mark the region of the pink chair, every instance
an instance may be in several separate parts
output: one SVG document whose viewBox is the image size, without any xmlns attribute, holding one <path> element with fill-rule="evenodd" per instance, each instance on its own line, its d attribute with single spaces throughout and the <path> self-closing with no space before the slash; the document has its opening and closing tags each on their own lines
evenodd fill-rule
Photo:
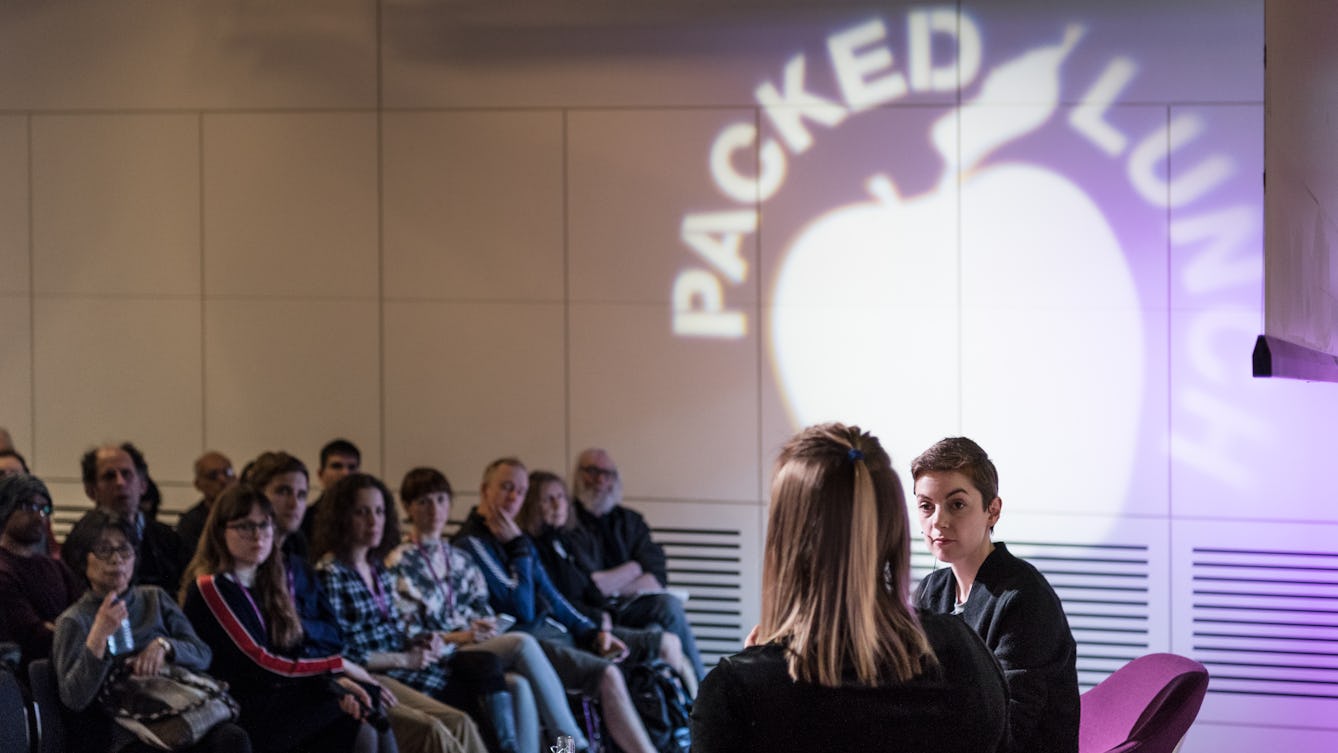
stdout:
<svg viewBox="0 0 1338 753">
<path fill-rule="evenodd" d="M 1133 660 L 1081 695 L 1081 713 L 1079 735 L 1079 753 L 1173 753 L 1198 714 L 1208 686 L 1208 672 L 1201 663 L 1182 656 L 1168 653 L 1153 653 Z"/>
</svg>

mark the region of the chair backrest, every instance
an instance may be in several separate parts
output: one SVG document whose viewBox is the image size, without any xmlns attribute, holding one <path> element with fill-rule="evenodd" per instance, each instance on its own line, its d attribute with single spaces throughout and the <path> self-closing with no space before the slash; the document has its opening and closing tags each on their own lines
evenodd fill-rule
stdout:
<svg viewBox="0 0 1338 753">
<path fill-rule="evenodd" d="M 1201 663 L 1176 654 L 1154 653 L 1134 659 L 1082 695 L 1078 753 L 1172 753 L 1197 716 L 1208 687 L 1208 672 Z"/>
<path fill-rule="evenodd" d="M 50 659 L 34 660 L 29 666 L 29 684 L 39 723 L 38 753 L 101 753 L 111 747 L 113 723 L 107 715 L 92 707 L 83 711 L 73 711 L 60 700 L 55 669 Z"/>
<path fill-rule="evenodd" d="M 40 659 L 32 662 L 29 666 L 29 683 L 37 716 L 40 746 L 36 749 L 36 753 L 58 753 L 65 750 L 64 726 L 62 717 L 63 705 L 59 699 L 54 671 L 50 659 Z"/>
<path fill-rule="evenodd" d="M 26 696 L 12 664 L 7 661 L 0 668 L 0 751 L 28 751 L 30 747 L 29 707 Z"/>
</svg>

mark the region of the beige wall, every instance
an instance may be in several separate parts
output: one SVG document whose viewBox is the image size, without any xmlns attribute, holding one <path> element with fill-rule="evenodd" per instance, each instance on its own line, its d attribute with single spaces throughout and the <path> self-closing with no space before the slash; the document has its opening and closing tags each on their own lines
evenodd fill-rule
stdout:
<svg viewBox="0 0 1338 753">
<path fill-rule="evenodd" d="M 238 465 L 264 449 L 286 448 L 313 464 L 322 442 L 343 435 L 362 446 L 366 466 L 392 483 L 418 463 L 442 467 L 470 505 L 482 465 L 505 453 L 565 474 L 581 446 L 606 445 L 622 465 L 629 501 L 662 527 L 730 531 L 694 535 L 685 548 L 720 541 L 739 561 L 698 580 L 725 582 L 744 633 L 756 616 L 765 477 L 777 447 L 796 427 L 796 411 L 777 384 L 766 321 L 783 246 L 823 210 L 870 197 L 850 176 L 883 159 L 938 171 L 927 140 L 900 139 L 958 101 L 953 91 L 868 113 L 841 129 L 813 128 L 820 141 L 801 170 L 808 183 L 760 209 L 762 231 L 741 245 L 749 276 L 726 294 L 750 318 L 744 337 L 730 341 L 675 338 L 669 309 L 675 276 L 699 261 L 679 235 L 684 213 L 737 207 L 712 184 L 707 161 L 715 137 L 732 122 L 763 122 L 754 91 L 804 54 L 813 91 L 833 93 L 825 40 L 875 14 L 887 18 L 899 66 L 907 5 L 748 0 L 707 4 L 675 2 L 470 3 L 451 0 L 50 1 L 0 3 L 0 420 L 69 513 L 84 503 L 76 460 L 90 444 L 128 438 L 142 446 L 172 510 L 191 505 L 190 462 L 206 448 L 227 452 Z M 1113 429 L 1097 420 L 1063 432 L 1033 425 L 1098 407 L 1124 385 L 1105 383 L 1100 317 L 1058 315 L 1048 303 L 915 310 L 910 330 L 876 334 L 912 356 L 933 343 L 940 313 L 974 323 L 1017 322 L 1012 333 L 945 363 L 894 362 L 925 389 L 890 395 L 870 412 L 939 407 L 944 420 L 912 433 L 895 424 L 884 431 L 900 468 L 932 439 L 964 431 L 982 438 L 1005 466 L 1008 508 L 999 534 L 1055 556 L 1066 594 L 1106 588 L 1096 562 L 1130 570 L 1145 592 L 1130 615 L 1075 620 L 1088 684 L 1123 661 L 1118 651 L 1198 650 L 1196 591 L 1199 548 L 1333 552 L 1328 443 L 1318 438 L 1338 419 L 1338 400 L 1292 385 L 1251 383 L 1247 353 L 1258 330 L 1262 138 L 1262 0 L 1064 2 L 962 2 L 988 32 L 989 67 L 1058 41 L 1075 18 L 1089 31 L 1067 66 L 1050 163 L 1110 203 L 1138 289 L 1142 367 L 1131 367 L 1142 391 L 1130 439 L 1120 440 L 1117 507 L 1082 508 L 1106 487 L 1114 455 L 1094 449 Z M 1237 214 L 1214 215 L 1168 188 L 1154 212 L 1129 189 L 1130 157 L 1142 135 L 1186 115 L 1199 120 L 1237 168 L 1228 184 Z M 1295 706 L 1252 688 L 1210 699 L 1200 719 L 1219 727 L 1190 751 L 1258 750 L 1258 740 L 1338 741 L 1338 731 L 1313 728 L 1338 702 L 1319 700 L 1309 722 L 1280 722 Z M 1128 142 L 1076 142 L 1068 130 L 1081 92 L 1123 57 L 1137 62 L 1137 79 L 1104 117 Z M 1156 167 L 1172 179 L 1214 156 L 1191 146 Z M 1031 91 L 1011 92 L 992 113 L 1036 106 Z M 738 645 L 739 626 L 716 630 L 713 652 Z M 1244 246 L 1212 246 L 1227 217 Z M 922 191 L 927 177 L 908 170 L 897 185 Z M 1023 370 L 1044 355 L 1059 359 L 1036 377 Z M 1098 305 L 1081 288 L 1074 307 Z M 1045 444 L 1015 439 L 1035 429 Z"/>
<path fill-rule="evenodd" d="M 660 266 L 635 242 L 644 202 L 625 182 L 652 175 L 683 154 L 626 160 L 673 139 L 684 120 L 715 128 L 720 116 L 694 110 L 662 117 L 634 112 L 572 111 L 570 104 L 650 102 L 640 78 L 610 79 L 605 65 L 554 66 L 552 59 L 489 67 L 488 54 L 509 59 L 527 50 L 544 18 L 484 16 L 468 22 L 428 5 L 345 3 L 50 3 L 0 9 L 0 148 L 4 276 L 0 280 L 4 340 L 12 344 L 2 369 L 3 419 L 37 471 L 56 485 L 62 503 L 78 501 L 77 456 L 92 443 L 126 437 L 140 444 L 174 508 L 191 502 L 190 461 L 205 448 L 218 448 L 240 463 L 263 449 L 283 447 L 314 463 L 316 450 L 329 437 L 344 435 L 363 447 L 366 465 L 394 482 L 414 464 L 438 464 L 468 493 L 489 458 L 516 453 L 532 465 L 566 471 L 580 445 L 607 444 L 626 469 L 630 494 L 651 499 L 707 500 L 757 506 L 761 481 L 756 356 L 685 359 L 665 327 L 673 257 Z M 672 59 L 643 63 L 699 102 L 700 63 L 680 71 Z"/>
<path fill-rule="evenodd" d="M 755 615 L 763 446 L 760 431 L 757 345 L 705 354 L 671 337 L 667 307 L 677 260 L 675 213 L 646 199 L 677 200 L 689 188 L 657 178 L 699 154 L 731 108 L 698 108 L 726 86 L 688 52 L 630 53 L 617 76 L 610 65 L 624 41 L 591 62 L 582 38 L 626 21 L 593 8 L 550 16 L 363 0 L 307 2 L 63 2 L 0 5 L 0 343 L 0 421 L 56 495 L 60 530 L 88 504 L 79 481 L 78 457 L 93 444 L 130 438 L 144 451 L 165 497 L 165 519 L 194 503 L 191 463 L 204 449 L 220 449 L 239 466 L 263 450 L 285 448 L 314 466 L 322 443 L 341 435 L 362 447 L 365 467 L 396 487 L 405 470 L 424 463 L 442 468 L 460 490 L 457 516 L 473 503 L 482 467 L 503 454 L 567 475 L 580 447 L 603 444 L 623 466 L 629 500 L 662 525 L 721 527 L 748 562 L 729 578 L 734 608 Z M 648 222 L 669 227 L 665 248 L 648 248 L 640 238 Z M 627 35 L 653 38 L 659 25 L 633 21 Z M 546 30 L 570 22 L 565 41 L 552 42 Z M 635 109 L 668 101 L 690 107 L 672 111 Z M 725 648 L 742 636 L 737 625 L 724 631 Z M 745 101 L 748 81 L 737 80 L 733 100 Z"/>
</svg>

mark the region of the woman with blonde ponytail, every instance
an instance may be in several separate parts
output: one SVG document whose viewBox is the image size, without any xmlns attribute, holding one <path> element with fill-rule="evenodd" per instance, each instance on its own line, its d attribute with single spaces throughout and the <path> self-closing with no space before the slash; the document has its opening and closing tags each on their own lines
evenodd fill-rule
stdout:
<svg viewBox="0 0 1338 753">
<path fill-rule="evenodd" d="M 702 683 L 693 712 L 693 752 L 804 750 L 868 750 L 943 753 L 995 751 L 1003 739 L 1006 699 L 1002 675 L 985 645 L 958 618 L 918 613 L 910 606 L 909 525 L 903 488 L 877 438 L 854 427 L 835 423 L 809 427 L 784 446 L 775 467 L 763 563 L 761 620 L 749 636 L 744 651 L 721 661 Z"/>
</svg>

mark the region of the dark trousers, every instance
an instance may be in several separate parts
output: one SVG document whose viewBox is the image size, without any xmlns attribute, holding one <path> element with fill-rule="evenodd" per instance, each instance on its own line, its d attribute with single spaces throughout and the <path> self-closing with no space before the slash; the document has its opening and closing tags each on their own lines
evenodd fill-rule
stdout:
<svg viewBox="0 0 1338 753">
<path fill-rule="evenodd" d="M 668 593 L 642 595 L 631 599 L 620 605 L 615 616 L 616 623 L 632 627 L 645 627 L 651 625 L 657 625 L 679 637 L 684 652 L 691 662 L 699 680 L 705 676 L 706 671 L 700 656 L 693 633 L 681 601 Z"/>
</svg>

